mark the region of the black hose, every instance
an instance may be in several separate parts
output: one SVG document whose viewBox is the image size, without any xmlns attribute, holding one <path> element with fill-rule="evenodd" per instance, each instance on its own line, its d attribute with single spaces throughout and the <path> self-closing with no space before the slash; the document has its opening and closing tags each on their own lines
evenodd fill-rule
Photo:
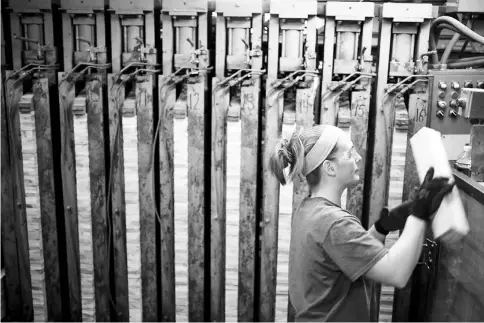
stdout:
<svg viewBox="0 0 484 323">
<path fill-rule="evenodd" d="M 478 34 L 467 27 L 456 19 L 447 16 L 443 16 L 436 19 L 433 23 L 431 27 L 430 34 L 430 39 L 429 43 L 430 47 L 430 50 L 437 50 L 437 42 L 440 34 L 440 30 L 444 28 L 449 29 L 448 26 L 449 25 L 454 29 L 462 35 L 470 39 L 470 40 L 484 44 L 484 37 Z M 438 63 L 438 55 L 434 54 L 432 57 L 432 62 L 434 65 Z"/>
</svg>

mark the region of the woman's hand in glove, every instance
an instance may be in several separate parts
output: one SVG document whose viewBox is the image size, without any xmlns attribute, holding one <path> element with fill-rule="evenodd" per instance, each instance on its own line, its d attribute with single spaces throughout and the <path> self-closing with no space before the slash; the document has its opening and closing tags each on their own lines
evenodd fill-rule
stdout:
<svg viewBox="0 0 484 323">
<path fill-rule="evenodd" d="M 428 221 L 431 217 L 438 209 L 443 199 L 454 187 L 455 183 L 449 183 L 449 178 L 441 177 L 433 178 L 434 174 L 434 168 L 430 167 L 415 197 L 414 203 L 411 208 L 411 214 L 423 220 Z"/>
<path fill-rule="evenodd" d="M 396 207 L 390 210 L 388 207 L 385 207 L 381 210 L 379 219 L 375 223 L 375 229 L 380 233 L 385 235 L 392 231 L 401 230 L 404 228 L 407 218 L 410 214 L 411 208 L 414 202 L 412 201 L 407 201 L 402 203 Z"/>
</svg>

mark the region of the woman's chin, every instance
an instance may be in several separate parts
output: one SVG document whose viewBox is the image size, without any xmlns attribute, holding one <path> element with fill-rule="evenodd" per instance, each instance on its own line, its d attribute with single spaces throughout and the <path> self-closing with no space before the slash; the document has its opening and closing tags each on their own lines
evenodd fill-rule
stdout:
<svg viewBox="0 0 484 323">
<path fill-rule="evenodd" d="M 359 183 L 360 179 L 360 177 L 358 173 L 355 173 L 355 174 L 351 182 L 350 181 L 350 186 L 353 186 Z"/>
</svg>

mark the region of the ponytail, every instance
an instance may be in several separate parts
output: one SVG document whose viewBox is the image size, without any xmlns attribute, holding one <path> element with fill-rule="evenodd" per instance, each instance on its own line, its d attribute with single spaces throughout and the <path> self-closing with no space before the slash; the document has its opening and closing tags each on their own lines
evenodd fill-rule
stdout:
<svg viewBox="0 0 484 323">
<path fill-rule="evenodd" d="M 269 164 L 272 174 L 276 177 L 280 184 L 285 185 L 288 181 L 292 181 L 294 177 L 301 173 L 304 163 L 305 150 L 299 132 L 294 132 L 289 140 L 284 138 L 279 140 L 276 145 L 275 149 L 270 158 Z M 284 172 L 288 166 L 290 166 L 288 175 L 286 176 Z"/>
</svg>

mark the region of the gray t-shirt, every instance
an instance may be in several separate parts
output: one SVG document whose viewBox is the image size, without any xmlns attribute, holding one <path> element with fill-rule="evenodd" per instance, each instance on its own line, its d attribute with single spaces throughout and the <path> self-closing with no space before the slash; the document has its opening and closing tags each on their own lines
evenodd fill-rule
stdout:
<svg viewBox="0 0 484 323">
<path fill-rule="evenodd" d="M 296 312 L 296 321 L 370 321 L 370 300 L 373 282 L 362 276 L 377 263 L 388 251 L 381 242 L 368 233 L 362 226 L 358 218 L 325 199 L 317 197 L 312 198 L 308 197 L 303 200 L 293 216 L 291 233 L 289 271 L 289 294 L 291 302 Z"/>
</svg>

